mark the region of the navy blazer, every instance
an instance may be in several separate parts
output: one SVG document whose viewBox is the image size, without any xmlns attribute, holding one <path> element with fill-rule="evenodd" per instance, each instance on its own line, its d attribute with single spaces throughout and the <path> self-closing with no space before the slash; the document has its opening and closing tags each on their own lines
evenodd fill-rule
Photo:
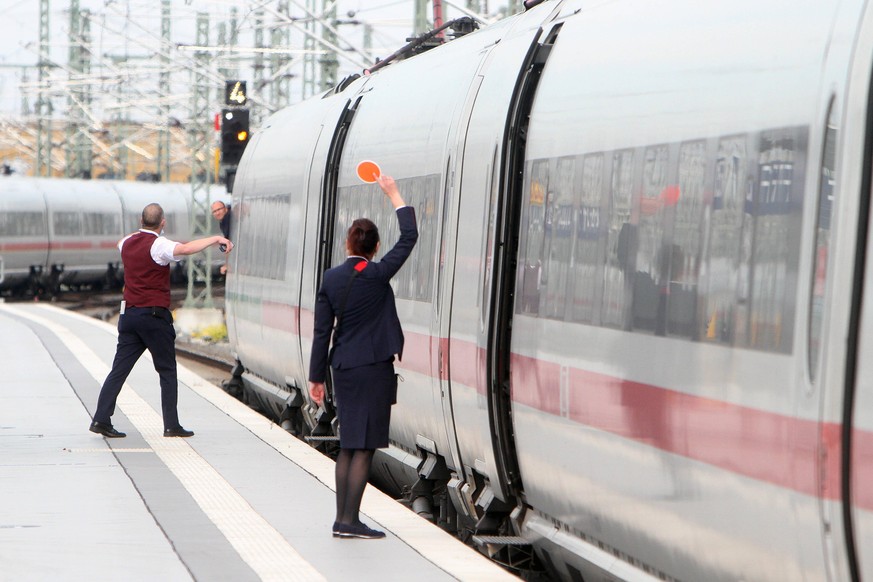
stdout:
<svg viewBox="0 0 873 582">
<path fill-rule="evenodd" d="M 351 256 L 344 263 L 326 271 L 321 288 L 317 295 L 314 314 L 314 332 L 309 373 L 309 381 L 323 383 L 327 375 L 329 345 L 335 319 L 338 315 L 347 289 L 349 289 L 341 324 L 333 341 L 333 353 L 331 364 L 334 368 L 351 368 L 386 361 L 395 355 L 402 356 L 404 338 L 396 308 L 394 294 L 389 282 L 408 258 L 418 238 L 414 208 L 407 206 L 396 210 L 400 232 L 399 239 L 392 249 L 378 262 L 369 261 L 349 287 L 349 281 L 355 271 L 355 266 L 366 259 Z"/>
</svg>

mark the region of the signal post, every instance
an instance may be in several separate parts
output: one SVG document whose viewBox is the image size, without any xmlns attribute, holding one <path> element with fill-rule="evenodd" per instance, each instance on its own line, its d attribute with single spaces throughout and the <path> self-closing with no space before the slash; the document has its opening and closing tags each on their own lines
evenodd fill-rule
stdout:
<svg viewBox="0 0 873 582">
<path fill-rule="evenodd" d="M 250 114 L 247 104 L 246 82 L 239 80 L 227 80 L 225 84 L 225 108 L 221 109 L 220 120 L 220 148 L 221 154 L 220 165 L 228 192 L 232 192 L 237 167 L 250 138 Z"/>
</svg>

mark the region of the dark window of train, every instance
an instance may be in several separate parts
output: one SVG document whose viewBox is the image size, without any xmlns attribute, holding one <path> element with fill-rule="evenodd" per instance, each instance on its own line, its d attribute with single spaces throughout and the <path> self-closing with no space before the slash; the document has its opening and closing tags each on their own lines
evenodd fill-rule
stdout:
<svg viewBox="0 0 873 582">
<path fill-rule="evenodd" d="M 259 228 L 245 232 L 245 240 L 240 240 L 236 247 L 240 252 L 237 261 L 240 274 L 266 279 L 281 280 L 285 278 L 288 233 L 290 206 L 290 194 L 282 194 L 258 197 L 247 197 L 240 211 L 245 213 L 251 224 L 258 224 Z"/>
<path fill-rule="evenodd" d="M 809 320 L 808 361 L 810 377 L 814 380 L 817 378 L 824 306 L 825 284 L 827 279 L 831 225 L 831 215 L 835 192 L 835 162 L 836 144 L 838 131 L 835 125 L 835 111 L 831 110 L 828 126 L 826 130 L 819 189 L 818 212 L 815 239 Z"/>
<path fill-rule="evenodd" d="M 8 212 L 0 213 L 0 237 L 45 235 L 46 231 L 45 224 L 42 213 L 38 212 Z"/>
<path fill-rule="evenodd" d="M 604 218 L 608 215 L 604 210 L 604 192 L 607 179 L 603 153 L 586 155 L 581 161 L 581 171 L 577 171 L 576 179 L 578 195 L 578 204 L 575 209 L 575 236 L 572 260 L 569 267 L 571 291 L 570 319 L 577 322 L 597 324 L 600 319 L 601 300 L 605 285 L 603 274 L 608 230 Z"/>
<path fill-rule="evenodd" d="M 435 270 L 444 257 L 437 257 L 437 220 L 440 174 L 432 174 L 398 180 L 398 186 L 407 204 L 415 208 L 419 234 L 419 239 L 411 256 L 392 280 L 396 298 L 432 302 Z M 357 218 L 366 217 L 373 221 L 379 229 L 381 241 L 380 254 L 387 253 L 399 237 L 399 230 L 394 210 L 385 200 L 381 189 L 375 184 L 355 184 L 347 186 L 340 186 L 337 190 L 337 206 L 334 225 L 335 238 L 333 242 L 331 265 L 336 266 L 346 259 L 345 240 L 348 227 Z"/>
<path fill-rule="evenodd" d="M 77 212 L 55 212 L 53 222 L 55 235 L 78 236 L 82 234 L 81 215 Z"/>
<path fill-rule="evenodd" d="M 792 342 L 795 300 L 794 294 L 797 284 L 805 159 L 806 155 L 806 136 L 804 131 L 791 128 L 764 131 L 759 138 L 757 176 L 751 198 L 747 202 L 747 215 L 752 218 L 751 261 L 749 279 L 750 310 L 748 324 L 748 342 L 751 347 L 768 351 L 790 352 Z"/>
<path fill-rule="evenodd" d="M 623 329 L 627 327 L 627 322 L 630 312 L 631 293 L 630 284 L 634 268 L 637 243 L 637 226 L 632 220 L 635 156 L 633 149 L 615 152 L 612 156 L 611 179 L 609 188 L 607 222 L 606 227 L 606 260 L 603 281 L 603 297 L 601 305 L 601 321 L 603 325 Z"/>
<path fill-rule="evenodd" d="M 542 273 L 545 248 L 547 194 L 549 186 L 549 159 L 533 161 L 527 173 L 528 197 L 522 207 L 522 215 L 520 233 L 519 282 L 520 296 L 517 301 L 517 312 L 538 316 L 540 310 L 542 286 Z"/>
<path fill-rule="evenodd" d="M 542 272 L 540 281 L 542 291 L 540 316 L 561 320 L 565 318 L 566 299 L 569 289 L 570 260 L 573 248 L 574 190 L 575 158 L 560 158 L 553 176 L 549 181 L 543 228 L 544 242 Z"/>
<path fill-rule="evenodd" d="M 664 309 L 662 302 L 666 300 L 667 266 L 671 249 L 665 247 L 664 226 L 666 189 L 668 185 L 669 161 L 669 148 L 665 146 L 646 147 L 643 163 L 642 184 L 642 195 L 638 203 L 638 210 L 636 260 L 632 283 L 633 294 L 632 307 L 632 324 L 634 329 L 663 333 Z"/>
<path fill-rule="evenodd" d="M 702 323 L 705 327 L 700 339 L 704 341 L 732 344 L 735 340 L 737 325 L 742 323 L 747 299 L 745 288 L 741 283 L 744 263 L 742 257 L 745 252 L 744 213 L 749 177 L 749 165 L 748 138 L 742 135 L 721 138 L 718 143 L 715 164 L 714 186 L 709 223 L 709 239 L 705 258 L 706 272 L 701 284 L 704 290 L 700 295 Z"/>
<path fill-rule="evenodd" d="M 695 339 L 699 334 L 697 311 L 698 289 L 704 225 L 703 220 L 707 174 L 707 160 L 706 143 L 702 141 L 682 143 L 679 149 L 678 172 L 678 188 L 668 187 L 662 197 L 666 206 L 673 208 L 673 226 L 671 252 L 668 265 L 669 280 L 667 314 L 667 334 Z"/>
<path fill-rule="evenodd" d="M 84 235 L 118 235 L 121 233 L 120 222 L 120 215 L 111 213 L 86 213 L 82 216 L 84 225 L 83 232 Z"/>
</svg>

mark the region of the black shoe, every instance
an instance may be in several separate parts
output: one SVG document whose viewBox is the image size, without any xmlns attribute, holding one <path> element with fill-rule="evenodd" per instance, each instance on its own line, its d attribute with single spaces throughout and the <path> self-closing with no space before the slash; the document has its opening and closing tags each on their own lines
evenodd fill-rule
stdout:
<svg viewBox="0 0 873 582">
<path fill-rule="evenodd" d="M 111 424 L 107 424 L 95 421 L 93 421 L 88 429 L 92 432 L 100 434 L 108 438 L 121 438 L 126 437 L 126 433 L 117 431 Z"/>
<path fill-rule="evenodd" d="M 364 524 L 352 525 L 347 525 L 337 524 L 344 528 L 344 531 L 340 531 L 339 537 L 349 538 L 372 539 L 379 539 L 387 537 L 384 532 L 372 529 Z"/>
<path fill-rule="evenodd" d="M 168 428 L 164 430 L 163 437 L 190 437 L 194 435 L 194 432 L 187 430 L 180 426 L 175 428 Z"/>
<path fill-rule="evenodd" d="M 332 533 L 333 537 L 344 537 L 346 525 L 335 521 L 332 527 Z"/>
</svg>

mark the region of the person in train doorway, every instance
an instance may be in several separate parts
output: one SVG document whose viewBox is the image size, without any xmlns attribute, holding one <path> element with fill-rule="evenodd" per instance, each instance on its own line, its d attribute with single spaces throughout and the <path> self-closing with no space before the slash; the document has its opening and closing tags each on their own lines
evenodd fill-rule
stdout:
<svg viewBox="0 0 873 582">
<path fill-rule="evenodd" d="M 404 339 L 390 282 L 409 256 L 419 238 L 414 209 L 406 205 L 393 179 L 383 175 L 376 180 L 395 209 L 400 231 L 399 241 L 379 262 L 372 260 L 380 247 L 379 233 L 375 224 L 366 218 L 359 218 L 349 227 L 346 242 L 348 257 L 344 263 L 325 272 L 322 286 L 317 295 L 314 318 L 314 332 L 309 375 L 311 399 L 320 406 L 324 402 L 326 373 L 331 368 L 340 429 L 340 451 L 336 464 L 336 520 L 333 525 L 333 537 L 378 539 L 386 537 L 384 532 L 372 529 L 360 522 L 359 511 L 375 450 L 388 446 L 391 406 L 396 402 L 397 380 L 393 364 L 394 356 L 402 357 Z"/>
<path fill-rule="evenodd" d="M 211 212 L 213 216 L 219 223 L 220 230 L 225 238 L 231 239 L 230 232 L 230 226 L 232 218 L 232 209 L 230 205 L 228 205 L 221 201 L 214 201 L 211 206 Z M 219 271 L 223 276 L 227 271 L 227 265 L 225 264 L 220 267 Z"/>
<path fill-rule="evenodd" d="M 89 431 L 111 438 L 125 437 L 126 434 L 115 429 L 111 421 L 122 386 L 138 359 L 147 348 L 150 353 L 160 378 L 164 437 L 190 437 L 195 433 L 182 427 L 178 418 L 177 405 L 178 390 L 173 319 L 170 309 L 170 263 L 179 261 L 181 257 L 195 254 L 213 245 L 226 244 L 225 254 L 233 248 L 231 241 L 222 236 L 212 236 L 185 243 L 175 242 L 161 235 L 166 223 L 162 207 L 154 202 L 146 206 L 142 213 L 142 229 L 118 242 L 124 268 L 124 285 L 122 306 L 118 324 L 118 342 L 112 368 L 101 388 L 95 413 Z"/>
</svg>

